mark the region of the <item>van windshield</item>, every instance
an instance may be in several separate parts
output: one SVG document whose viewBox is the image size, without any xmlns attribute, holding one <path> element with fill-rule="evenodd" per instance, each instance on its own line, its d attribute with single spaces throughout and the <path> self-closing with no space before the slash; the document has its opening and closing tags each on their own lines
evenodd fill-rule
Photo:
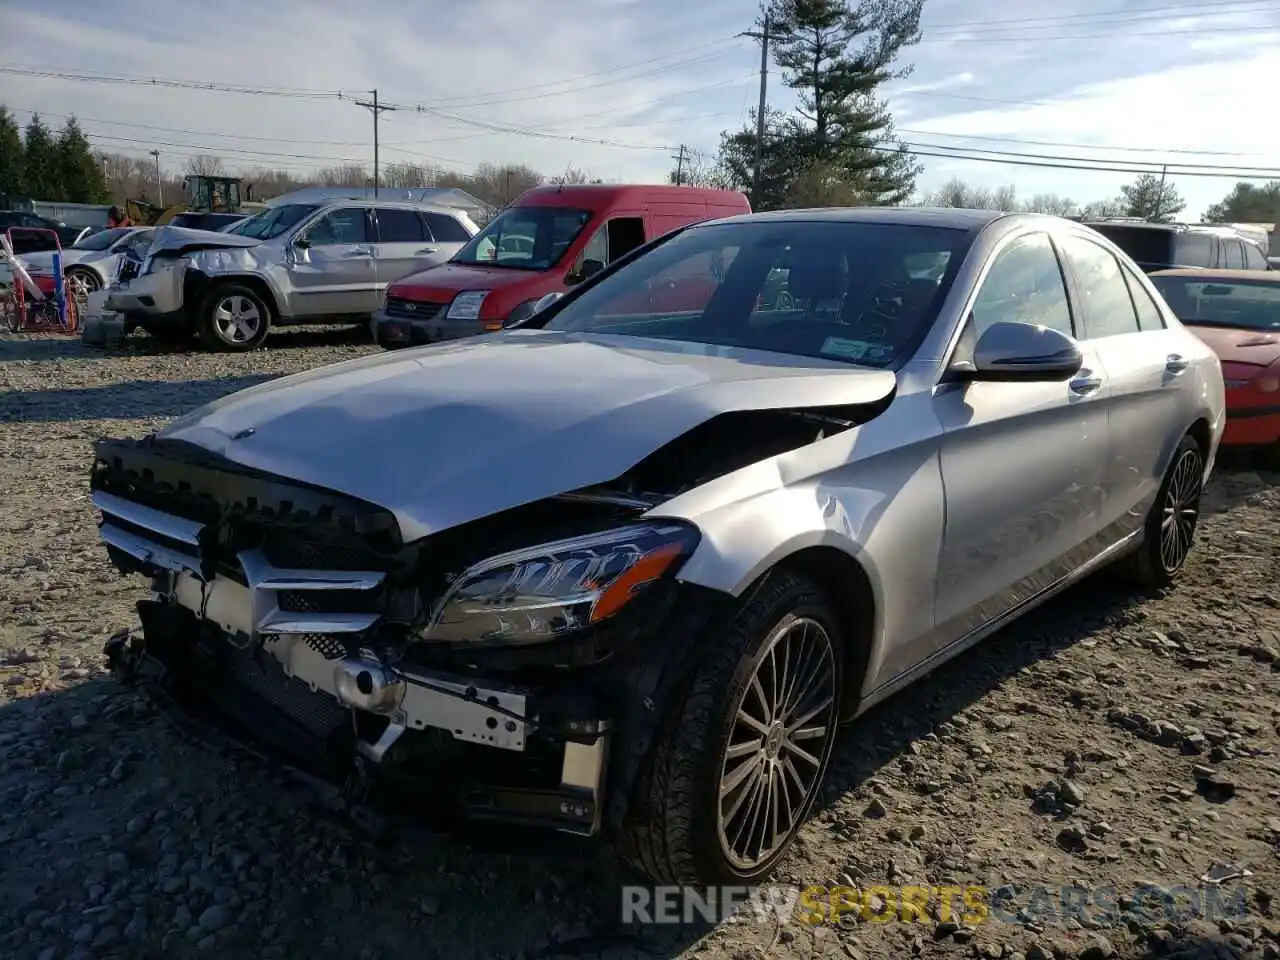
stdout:
<svg viewBox="0 0 1280 960">
<path fill-rule="evenodd" d="M 547 271 L 557 264 L 594 216 L 593 211 L 556 207 L 514 207 L 502 213 L 471 239 L 452 259 L 452 263 L 520 270 Z"/>
</svg>

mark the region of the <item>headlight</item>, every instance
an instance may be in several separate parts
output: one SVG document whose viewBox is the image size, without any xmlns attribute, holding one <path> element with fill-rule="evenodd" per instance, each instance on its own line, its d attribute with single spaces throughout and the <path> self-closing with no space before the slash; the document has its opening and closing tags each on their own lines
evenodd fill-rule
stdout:
<svg viewBox="0 0 1280 960">
<path fill-rule="evenodd" d="M 601 533 L 549 543 L 496 556 L 467 569 L 450 586 L 435 610 L 423 638 L 429 641 L 521 645 L 545 642 L 602 621 L 622 609 L 646 586 L 676 569 L 696 546 L 700 535 L 690 526 L 667 522 L 622 527 Z"/>
<path fill-rule="evenodd" d="M 489 291 L 466 291 L 458 294 L 451 303 L 446 315 L 446 319 L 474 320 L 478 319 L 481 308 Z"/>
</svg>

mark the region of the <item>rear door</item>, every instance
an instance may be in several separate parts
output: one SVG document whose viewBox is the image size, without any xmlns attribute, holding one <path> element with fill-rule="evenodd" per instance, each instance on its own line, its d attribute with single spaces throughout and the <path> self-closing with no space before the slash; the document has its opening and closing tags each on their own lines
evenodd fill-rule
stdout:
<svg viewBox="0 0 1280 960">
<path fill-rule="evenodd" d="M 292 285 L 292 316 L 325 316 L 370 313 L 381 304 L 373 248 L 374 233 L 369 208 L 351 206 L 332 209 L 309 223 L 298 234 L 309 246 L 289 256 L 289 274 Z"/>
<path fill-rule="evenodd" d="M 437 259 L 432 262 L 443 262 L 449 259 L 455 254 L 471 239 L 471 235 L 457 219 L 446 214 L 424 210 L 421 215 L 425 221 L 432 240 L 431 246 L 436 247 L 436 253 L 428 255 Z"/>
<path fill-rule="evenodd" d="M 379 292 L 384 292 L 388 285 L 410 274 L 440 262 L 444 259 L 420 212 L 412 209 L 380 207 L 375 209 L 376 241 L 374 251 Z"/>
<path fill-rule="evenodd" d="M 1178 337 L 1166 328 L 1161 312 L 1135 273 L 1102 245 L 1084 237 L 1070 235 L 1063 238 L 1060 245 L 1076 291 L 1084 325 L 1084 342 L 1096 353 L 1109 385 L 1108 433 L 1110 440 L 1105 473 L 1105 520 L 1118 536 L 1137 530 L 1144 522 L 1146 505 L 1159 489 L 1167 456 L 1181 436 L 1184 398 L 1182 383 L 1190 361 L 1179 353 Z"/>
<path fill-rule="evenodd" d="M 945 486 L 946 518 L 938 571 L 935 616 L 941 644 L 958 638 L 1002 615 L 1068 573 L 1099 551 L 1104 473 L 1108 445 L 1106 413 L 1110 387 L 1088 342 L 1081 342 L 1085 365 L 1067 382 L 944 382 L 935 389 L 933 407 L 944 432 L 940 462 Z M 952 360 L 969 360 L 980 336 L 995 322 L 1038 323 L 1071 336 L 1078 331 L 1059 258 L 1048 234 L 1038 231 L 1011 238 L 993 253 Z"/>
</svg>

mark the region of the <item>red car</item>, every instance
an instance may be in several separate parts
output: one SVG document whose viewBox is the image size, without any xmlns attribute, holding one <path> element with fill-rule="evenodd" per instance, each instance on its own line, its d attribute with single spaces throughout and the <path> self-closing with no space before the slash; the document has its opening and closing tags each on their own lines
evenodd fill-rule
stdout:
<svg viewBox="0 0 1280 960">
<path fill-rule="evenodd" d="M 1221 362 L 1226 387 L 1227 421 L 1223 442 L 1228 445 L 1267 446 L 1280 457 L 1280 271 L 1171 269 L 1150 274 L 1152 282 L 1181 321 L 1214 350 Z"/>
</svg>

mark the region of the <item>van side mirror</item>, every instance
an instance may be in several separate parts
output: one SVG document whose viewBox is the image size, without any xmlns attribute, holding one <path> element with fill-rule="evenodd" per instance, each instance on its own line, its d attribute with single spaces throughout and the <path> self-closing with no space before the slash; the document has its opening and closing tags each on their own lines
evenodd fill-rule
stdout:
<svg viewBox="0 0 1280 960">
<path fill-rule="evenodd" d="M 584 281 L 590 278 L 603 270 L 605 265 L 602 261 L 591 259 L 585 259 L 582 264 L 580 275 Z"/>
</svg>

